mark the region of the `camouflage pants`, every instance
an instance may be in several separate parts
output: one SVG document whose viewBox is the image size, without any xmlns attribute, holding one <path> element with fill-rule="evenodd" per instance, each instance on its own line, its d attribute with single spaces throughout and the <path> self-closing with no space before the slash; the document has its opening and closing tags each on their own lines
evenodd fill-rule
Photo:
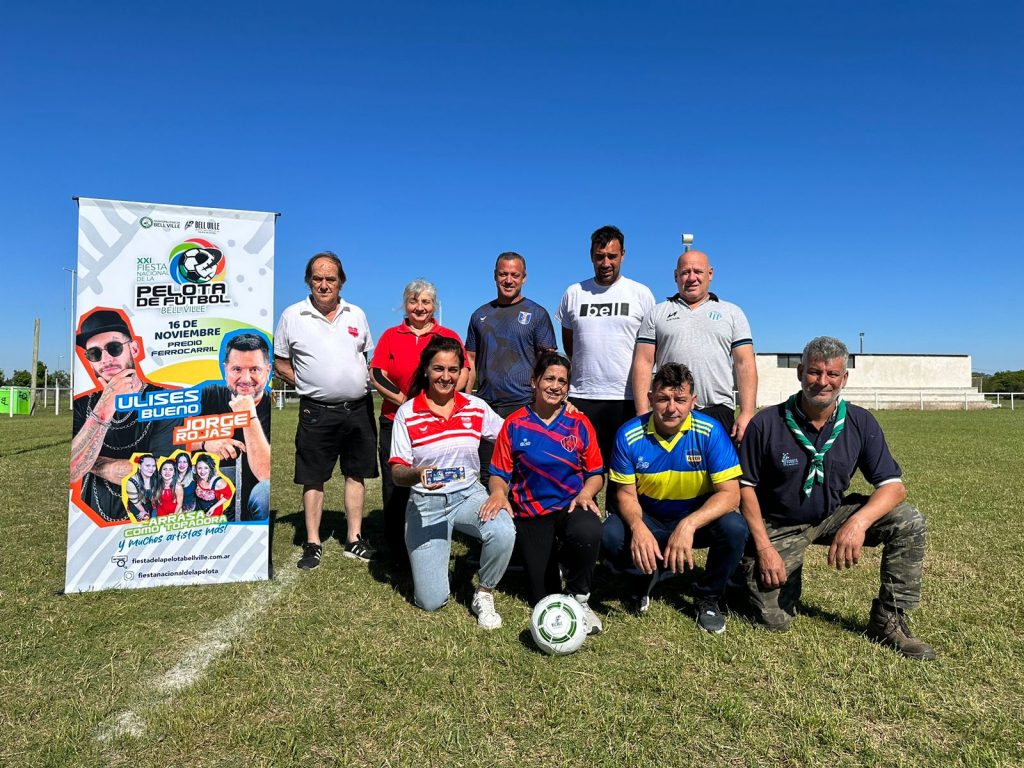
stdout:
<svg viewBox="0 0 1024 768">
<path fill-rule="evenodd" d="M 867 502 L 868 497 L 858 494 L 847 497 L 844 504 L 819 524 L 779 525 L 768 519 L 764 521 L 770 539 L 785 563 L 787 580 L 781 588 L 767 590 L 760 582 L 759 570 L 753 553 L 748 550 L 741 563 L 741 573 L 745 582 L 748 601 L 755 618 L 770 629 L 786 630 L 795 616 L 802 589 L 802 572 L 805 549 L 812 544 L 829 546 L 840 527 Z M 878 597 L 883 608 L 909 610 L 919 605 L 923 562 L 925 552 L 926 520 L 916 508 L 906 503 L 901 503 L 871 526 L 866 533 L 864 546 L 883 546 L 880 570 L 881 584 Z"/>
</svg>

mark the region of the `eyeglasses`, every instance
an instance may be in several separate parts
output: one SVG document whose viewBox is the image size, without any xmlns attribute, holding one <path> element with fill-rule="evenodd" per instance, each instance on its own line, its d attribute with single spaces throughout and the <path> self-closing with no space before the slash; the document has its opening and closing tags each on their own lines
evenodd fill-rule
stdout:
<svg viewBox="0 0 1024 768">
<path fill-rule="evenodd" d="M 126 343 L 118 341 L 112 341 L 101 347 L 90 347 L 85 350 L 85 355 L 88 360 L 92 362 L 99 362 L 102 358 L 102 354 L 104 350 L 112 357 L 116 357 L 122 354 Z"/>
</svg>

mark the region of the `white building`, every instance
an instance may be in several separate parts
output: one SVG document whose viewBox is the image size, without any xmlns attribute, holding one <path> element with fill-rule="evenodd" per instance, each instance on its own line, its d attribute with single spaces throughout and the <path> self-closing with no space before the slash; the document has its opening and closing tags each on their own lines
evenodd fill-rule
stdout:
<svg viewBox="0 0 1024 768">
<path fill-rule="evenodd" d="M 990 406 L 972 384 L 971 355 L 879 354 L 851 353 L 848 360 L 849 379 L 844 395 L 848 401 L 871 409 L 923 408 L 927 409 L 984 408 Z M 802 355 L 795 353 L 757 353 L 758 386 L 757 403 L 758 408 L 782 402 L 799 388 L 796 369 Z"/>
</svg>

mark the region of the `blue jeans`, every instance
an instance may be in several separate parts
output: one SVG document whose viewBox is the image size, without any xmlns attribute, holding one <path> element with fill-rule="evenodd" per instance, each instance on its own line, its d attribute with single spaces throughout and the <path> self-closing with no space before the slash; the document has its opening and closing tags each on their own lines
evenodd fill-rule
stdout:
<svg viewBox="0 0 1024 768">
<path fill-rule="evenodd" d="M 743 517 L 736 511 L 728 513 L 697 530 L 694 535 L 693 548 L 709 548 L 704 575 L 693 587 L 694 596 L 720 599 L 731 576 L 736 569 L 742 557 L 748 533 L 748 527 Z M 621 569 L 636 572 L 631 553 L 631 532 L 619 515 L 610 513 L 604 523 L 602 546 L 615 565 Z M 679 521 L 663 521 L 644 513 L 642 519 L 656 539 L 659 546 L 663 551 Z M 644 576 L 643 581 L 645 590 L 651 578 Z"/>
<path fill-rule="evenodd" d="M 480 586 L 489 589 L 496 586 L 504 574 L 513 550 L 515 539 L 515 528 L 511 517 L 506 510 L 490 521 L 480 522 L 479 510 L 489 496 L 477 482 L 465 490 L 444 494 L 425 494 L 412 491 L 406 510 L 405 542 L 409 553 L 414 585 L 415 604 L 428 611 L 437 610 L 445 604 L 449 596 L 449 560 L 453 528 L 482 541 L 479 577 Z"/>
<path fill-rule="evenodd" d="M 260 521 L 269 520 L 270 502 L 270 479 L 256 483 L 250 492 L 247 508 L 248 510 L 248 519 L 254 521 Z"/>
</svg>

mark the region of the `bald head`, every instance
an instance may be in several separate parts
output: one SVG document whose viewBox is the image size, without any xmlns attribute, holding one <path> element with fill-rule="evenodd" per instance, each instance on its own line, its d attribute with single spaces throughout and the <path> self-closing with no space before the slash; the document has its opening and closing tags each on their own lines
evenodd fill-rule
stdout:
<svg viewBox="0 0 1024 768">
<path fill-rule="evenodd" d="M 687 304 L 692 305 L 698 304 L 704 301 L 708 295 L 713 274 L 713 269 L 710 265 L 708 257 L 705 253 L 697 250 L 689 250 L 680 255 L 674 275 L 679 294 Z"/>
</svg>

